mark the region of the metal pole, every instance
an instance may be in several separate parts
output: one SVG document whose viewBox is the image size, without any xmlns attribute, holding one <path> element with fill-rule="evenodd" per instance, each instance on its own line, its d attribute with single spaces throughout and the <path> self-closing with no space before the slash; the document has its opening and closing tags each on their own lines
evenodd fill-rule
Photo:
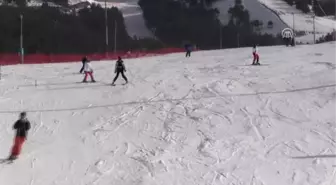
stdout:
<svg viewBox="0 0 336 185">
<path fill-rule="evenodd" d="M 237 38 L 237 45 L 239 49 L 240 46 L 240 35 L 238 31 Z"/>
<path fill-rule="evenodd" d="M 294 13 L 292 13 L 293 17 L 293 45 L 295 45 L 295 20 Z"/>
<path fill-rule="evenodd" d="M 314 39 L 314 43 L 313 41 L 314 45 L 316 42 L 316 33 L 315 28 L 316 30 L 315 25 L 315 13 L 313 16 L 313 25 Z"/>
<path fill-rule="evenodd" d="M 114 53 L 116 53 L 117 49 L 117 22 L 115 19 L 115 29 L 114 34 L 115 32 L 114 37 Z"/>
<path fill-rule="evenodd" d="M 293 32 L 295 32 L 295 22 L 294 13 L 292 13 L 293 19 Z"/>
<path fill-rule="evenodd" d="M 222 27 L 220 23 L 219 27 L 220 25 L 220 49 L 222 49 Z"/>
<path fill-rule="evenodd" d="M 108 43 L 109 45 L 108 40 L 108 23 L 107 8 L 107 0 L 105 0 L 105 46 L 106 44 L 105 49 L 105 54 L 107 58 L 108 56 Z"/>
<path fill-rule="evenodd" d="M 240 31 L 238 21 L 239 20 L 235 19 L 235 23 L 237 34 L 237 45 L 238 49 L 240 44 L 239 43 L 239 29 Z"/>
<path fill-rule="evenodd" d="M 24 62 L 24 58 L 23 43 L 23 16 L 21 13 L 20 18 L 20 50 L 21 60 L 21 64 L 25 63 Z"/>
<path fill-rule="evenodd" d="M 312 6 L 313 20 L 313 30 L 314 38 L 313 36 L 314 40 L 313 42 L 315 45 L 316 41 L 316 37 L 315 28 L 316 30 L 315 25 L 315 17 L 314 4 L 314 0 L 312 0 Z"/>
</svg>

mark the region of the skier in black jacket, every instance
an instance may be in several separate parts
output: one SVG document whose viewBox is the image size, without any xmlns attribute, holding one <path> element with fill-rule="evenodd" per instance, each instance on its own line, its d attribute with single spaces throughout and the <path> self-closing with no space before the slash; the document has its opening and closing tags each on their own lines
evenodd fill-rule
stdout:
<svg viewBox="0 0 336 185">
<path fill-rule="evenodd" d="M 15 160 L 20 153 L 21 152 L 22 146 L 25 141 L 27 137 L 27 134 L 29 130 L 31 127 L 31 125 L 28 119 L 27 118 L 26 112 L 22 112 L 21 114 L 20 112 L 20 119 L 16 121 L 13 127 L 14 130 L 16 130 L 16 135 L 13 148 L 12 149 L 11 154 L 9 158 L 9 160 Z"/>
<path fill-rule="evenodd" d="M 123 61 L 119 55 L 118 58 L 118 59 L 115 66 L 115 71 L 116 75 L 112 83 L 112 85 L 115 85 L 115 81 L 118 79 L 120 72 L 122 76 L 126 82 L 127 83 L 128 83 L 128 79 L 127 78 L 124 74 L 125 71 L 126 73 L 126 69 Z"/>
</svg>

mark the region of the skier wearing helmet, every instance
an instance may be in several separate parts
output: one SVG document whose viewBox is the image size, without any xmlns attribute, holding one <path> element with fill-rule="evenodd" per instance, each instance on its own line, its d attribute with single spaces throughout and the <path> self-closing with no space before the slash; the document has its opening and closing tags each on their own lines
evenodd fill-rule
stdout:
<svg viewBox="0 0 336 185">
<path fill-rule="evenodd" d="M 28 119 L 27 120 L 27 116 L 26 112 L 21 112 L 20 115 L 19 120 L 16 121 L 13 127 L 14 130 L 16 130 L 16 134 L 14 142 L 14 146 L 12 148 L 11 154 L 8 160 L 15 160 L 21 152 L 22 147 L 27 137 L 28 132 L 31 127 L 31 125 Z"/>
</svg>

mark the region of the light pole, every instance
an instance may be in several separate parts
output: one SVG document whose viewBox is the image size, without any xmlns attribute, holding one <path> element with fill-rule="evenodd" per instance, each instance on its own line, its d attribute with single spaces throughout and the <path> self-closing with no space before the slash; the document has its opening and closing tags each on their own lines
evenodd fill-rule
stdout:
<svg viewBox="0 0 336 185">
<path fill-rule="evenodd" d="M 115 19 L 115 24 L 114 28 L 115 26 L 114 35 L 114 52 L 116 55 L 117 47 L 117 22 Z"/>
<path fill-rule="evenodd" d="M 233 21 L 235 25 L 237 33 L 237 46 L 239 49 L 240 45 L 240 41 L 239 26 L 240 25 L 238 19 L 239 18 L 234 18 Z"/>
<path fill-rule="evenodd" d="M 25 63 L 24 62 L 24 56 L 23 41 L 23 16 L 21 13 L 20 18 L 20 50 L 21 60 L 21 64 Z"/>
<path fill-rule="evenodd" d="M 313 41 L 314 45 L 316 42 L 316 33 L 315 28 L 316 30 L 315 25 L 315 13 L 313 16 L 313 27 L 314 39 L 314 43 Z"/>
<path fill-rule="evenodd" d="M 220 36 L 219 34 L 220 38 L 220 44 L 219 42 L 220 46 L 220 49 L 222 49 L 222 26 L 220 22 L 219 27 L 220 34 L 219 32 Z"/>
<path fill-rule="evenodd" d="M 313 38 L 314 40 L 313 42 L 315 45 L 316 41 L 316 37 L 315 28 L 316 30 L 315 25 L 315 17 L 314 4 L 314 0 L 312 0 L 312 7 L 313 21 L 313 34 L 314 34 Z"/>
<path fill-rule="evenodd" d="M 107 59 L 108 56 L 108 23 L 107 8 L 107 0 L 105 0 L 105 53 Z"/>
<path fill-rule="evenodd" d="M 240 45 L 240 35 L 238 30 L 237 37 L 237 46 L 239 49 Z"/>
<path fill-rule="evenodd" d="M 293 11 L 292 13 L 293 23 L 292 27 L 293 33 L 293 39 L 292 37 L 293 41 L 293 47 L 295 44 L 295 15 Z M 293 7 L 295 8 L 296 3 L 297 2 L 293 1 Z"/>
<path fill-rule="evenodd" d="M 293 17 L 293 32 L 295 32 L 295 25 L 294 12 L 292 13 Z M 294 8 L 295 8 L 296 2 L 294 0 L 293 3 Z"/>
<path fill-rule="evenodd" d="M 293 32 L 295 32 L 295 23 L 294 12 L 292 13 L 293 21 Z"/>
</svg>

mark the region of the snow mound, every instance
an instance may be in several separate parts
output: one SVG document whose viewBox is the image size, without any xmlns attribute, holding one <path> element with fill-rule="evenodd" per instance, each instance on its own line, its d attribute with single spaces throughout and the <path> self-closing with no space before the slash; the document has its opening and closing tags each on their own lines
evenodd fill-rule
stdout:
<svg viewBox="0 0 336 185">
<path fill-rule="evenodd" d="M 113 78 L 114 61 L 92 62 L 98 83 L 81 84 L 82 75 L 77 74 L 81 63 L 6 66 L 1 68 L 0 95 L 0 159 L 8 156 L 14 135 L 12 125 L 20 111 L 27 111 L 32 127 L 19 159 L 12 164 L 0 164 L 0 185 L 7 185 L 61 185 L 90 184 L 109 185 L 113 184 L 132 185 L 177 185 L 210 184 L 214 185 L 233 184 L 298 185 L 302 184 L 317 185 L 326 185 L 335 184 L 336 131 L 335 118 L 336 91 L 334 43 L 327 43 L 319 45 L 303 45 L 292 48 L 282 46 L 272 47 L 259 47 L 262 66 L 251 66 L 251 48 L 196 52 L 188 59 L 181 53 L 163 56 L 124 60 L 127 70 L 126 74 L 130 81 L 129 85 L 121 86 L 122 79 L 118 80 L 114 88 L 110 84 Z"/>
</svg>

